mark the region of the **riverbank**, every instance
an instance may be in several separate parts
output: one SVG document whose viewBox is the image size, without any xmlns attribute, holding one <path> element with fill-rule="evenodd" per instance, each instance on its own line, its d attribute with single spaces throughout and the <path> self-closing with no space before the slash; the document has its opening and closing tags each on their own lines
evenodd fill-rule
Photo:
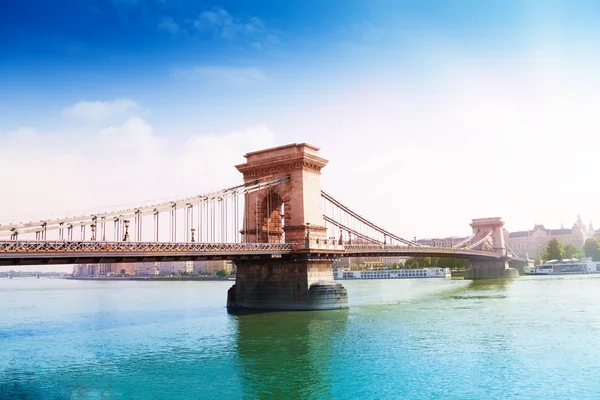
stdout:
<svg viewBox="0 0 600 400">
<path fill-rule="evenodd" d="M 66 279 L 72 280 L 109 281 L 222 281 L 235 280 L 235 277 L 220 277 L 182 276 L 167 276 L 163 277 L 157 276 L 127 276 L 123 277 L 119 276 L 112 276 L 108 277 L 67 277 Z"/>
</svg>

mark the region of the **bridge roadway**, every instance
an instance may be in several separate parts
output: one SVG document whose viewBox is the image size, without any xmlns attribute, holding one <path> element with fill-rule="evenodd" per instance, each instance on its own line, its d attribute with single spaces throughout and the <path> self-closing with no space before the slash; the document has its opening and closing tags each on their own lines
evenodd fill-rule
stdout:
<svg viewBox="0 0 600 400">
<path fill-rule="evenodd" d="M 449 257 L 466 258 L 472 260 L 498 260 L 510 258 L 494 253 L 480 250 L 456 249 L 440 247 L 406 246 L 375 244 L 339 244 L 335 241 L 316 243 L 311 243 L 309 247 L 301 247 L 295 244 L 241 243 L 120 242 L 82 241 L 16 241 L 0 241 L 0 265 L 34 265 L 57 264 L 138 262 L 169 261 L 259 259 L 279 258 L 293 254 L 309 254 L 313 257 L 326 258 L 351 257 L 403 256 L 410 257 Z"/>
</svg>

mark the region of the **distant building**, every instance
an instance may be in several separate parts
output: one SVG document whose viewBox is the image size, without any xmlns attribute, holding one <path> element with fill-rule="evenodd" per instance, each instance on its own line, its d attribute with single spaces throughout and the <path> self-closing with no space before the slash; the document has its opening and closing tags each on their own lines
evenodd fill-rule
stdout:
<svg viewBox="0 0 600 400">
<path fill-rule="evenodd" d="M 226 260 L 210 260 L 208 261 L 196 261 L 194 265 L 194 269 L 195 273 L 200 274 L 214 274 L 220 270 L 224 270 L 226 274 L 230 274 L 234 269 L 234 265 L 232 261 Z"/>
<path fill-rule="evenodd" d="M 99 263 L 101 264 L 96 264 L 97 272 L 98 275 L 103 276 L 104 276 L 112 272 L 111 269 L 111 264 L 109 263 Z"/>
<path fill-rule="evenodd" d="M 136 275 L 141 276 L 151 276 L 158 275 L 159 273 L 159 262 L 143 262 L 139 263 L 136 263 Z"/>
<path fill-rule="evenodd" d="M 185 272 L 188 274 L 192 274 L 194 273 L 194 269 L 195 261 L 186 261 L 185 264 Z"/>
<path fill-rule="evenodd" d="M 73 266 L 72 276 L 81 277 L 90 277 L 105 276 L 111 273 L 111 263 L 101 263 L 99 264 L 77 264 Z"/>
<path fill-rule="evenodd" d="M 235 266 L 232 261 L 222 260 L 212 260 L 210 261 L 160 262 L 119 263 L 91 264 L 77 264 L 73 266 L 72 276 L 83 277 L 95 277 L 111 275 L 145 276 L 166 275 L 178 275 L 183 273 L 199 275 L 214 274 L 220 270 L 224 270 L 228 274 L 235 270 Z"/>
<path fill-rule="evenodd" d="M 543 224 L 535 224 L 532 230 L 511 232 L 507 232 L 506 242 L 512 251 L 520 256 L 536 259 L 544 256 L 549 242 L 554 238 L 558 239 L 563 245 L 570 243 L 581 249 L 587 238 L 595 235 L 591 222 L 587 227 L 583 222 L 578 214 L 576 223 L 570 228 L 549 229 L 545 228 Z"/>
<path fill-rule="evenodd" d="M 111 264 L 111 270 L 113 274 L 120 275 L 127 275 L 131 276 L 136 275 L 136 267 L 137 263 L 115 263 Z"/>
<path fill-rule="evenodd" d="M 184 262 L 159 262 L 158 264 L 158 268 L 159 274 L 165 275 L 178 274 L 183 273 L 186 269 L 186 263 Z"/>
</svg>

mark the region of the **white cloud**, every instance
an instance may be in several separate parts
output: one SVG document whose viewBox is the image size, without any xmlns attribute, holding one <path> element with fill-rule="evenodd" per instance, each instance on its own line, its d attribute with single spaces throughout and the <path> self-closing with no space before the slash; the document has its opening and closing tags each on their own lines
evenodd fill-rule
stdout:
<svg viewBox="0 0 600 400">
<path fill-rule="evenodd" d="M 266 80 L 265 74 L 259 69 L 251 67 L 237 67 L 215 66 L 206 66 L 187 69 L 181 69 L 173 71 L 173 76 L 177 78 L 182 78 L 194 80 L 199 80 L 213 83 L 217 82 L 220 83 L 235 84 Z"/>
<path fill-rule="evenodd" d="M 215 7 L 209 11 L 203 11 L 195 21 L 193 25 L 198 31 L 211 33 L 225 40 L 232 41 L 242 41 L 253 47 L 261 49 L 267 46 L 274 46 L 280 43 L 280 39 L 274 32 L 267 28 L 263 21 L 260 18 L 253 16 L 246 18 L 235 18 L 225 10 L 219 7 Z"/>
<path fill-rule="evenodd" d="M 180 28 L 176 22 L 174 21 L 172 17 L 168 16 L 162 18 L 160 23 L 158 24 L 158 28 L 166 31 L 174 35 L 180 32 Z"/>
<path fill-rule="evenodd" d="M 142 111 L 141 107 L 134 101 L 129 99 L 117 99 L 113 101 L 82 101 L 64 109 L 62 115 L 75 121 L 84 122 L 103 122 L 112 121 L 115 119 L 121 119 L 126 116 L 138 113 Z"/>
<path fill-rule="evenodd" d="M 80 134 L 88 129 L 54 132 L 41 132 L 27 127 L 0 136 L 0 170 L 12 172 L 3 177 L 3 186 L 10 189 L 10 195 L 0 196 L 0 223 L 10 221 L 6 217 L 24 215 L 30 218 L 70 215 L 93 211 L 100 207 L 106 207 L 156 199 L 183 197 L 204 193 L 232 186 L 242 181 L 242 176 L 233 166 L 244 161 L 242 155 L 250 151 L 275 145 L 275 134 L 264 126 L 259 125 L 228 133 L 197 133 L 184 138 L 164 136 L 155 132 L 151 125 L 141 117 L 132 116 L 120 123 L 97 129 L 91 134 Z"/>
</svg>

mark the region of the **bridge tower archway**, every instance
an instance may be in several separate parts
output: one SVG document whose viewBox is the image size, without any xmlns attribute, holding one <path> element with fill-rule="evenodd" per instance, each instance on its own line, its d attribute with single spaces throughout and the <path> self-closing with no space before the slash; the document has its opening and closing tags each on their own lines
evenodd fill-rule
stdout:
<svg viewBox="0 0 600 400">
<path fill-rule="evenodd" d="M 262 199 L 258 202 L 261 203 L 259 215 L 259 242 L 264 243 L 283 243 L 285 238 L 284 231 L 285 222 L 284 219 L 284 215 L 285 205 L 282 197 L 277 187 L 271 189 L 262 195 Z"/>
</svg>

